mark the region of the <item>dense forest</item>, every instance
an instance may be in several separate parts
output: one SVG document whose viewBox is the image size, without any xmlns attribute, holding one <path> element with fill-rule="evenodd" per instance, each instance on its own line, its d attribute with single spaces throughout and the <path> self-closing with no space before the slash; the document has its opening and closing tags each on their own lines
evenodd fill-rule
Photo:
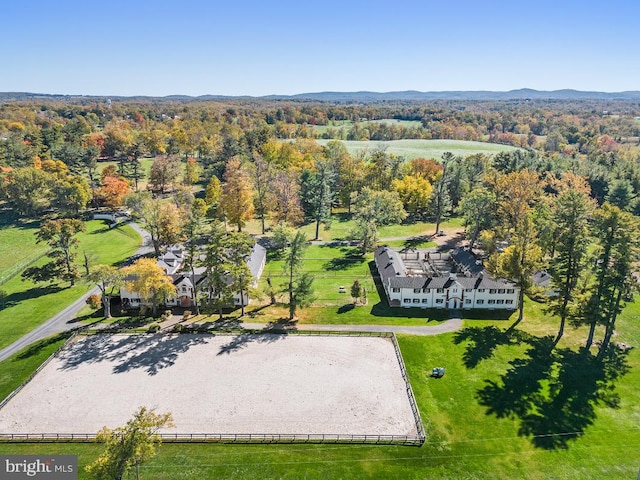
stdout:
<svg viewBox="0 0 640 480">
<path fill-rule="evenodd" d="M 583 100 L 540 100 L 335 103 L 305 100 L 228 99 L 216 101 L 183 101 L 172 99 L 32 99 L 5 101 L 0 107 L 0 193 L 5 209 L 20 217 L 76 217 L 88 208 L 128 206 L 152 233 L 155 249 L 194 235 L 194 220 L 208 217 L 241 231 L 248 221 L 258 219 L 263 234 L 269 229 L 279 233 L 303 223 L 315 223 L 316 239 L 321 225 L 329 226 L 335 208 L 350 214 L 356 226 L 352 235 L 365 254 L 375 246 L 377 227 L 388 223 L 430 220 L 438 224 L 450 215 L 463 217 L 471 246 L 481 246 L 492 274 L 518 282 L 523 293 L 536 294 L 530 275 L 547 265 L 557 292 L 552 304 L 563 325 L 567 318 L 593 326 L 587 344 L 591 345 L 596 324 L 605 325 L 605 344 L 610 340 L 617 315 L 632 293 L 632 273 L 637 254 L 637 217 L 640 213 L 640 103 L 636 101 Z M 405 158 L 388 152 L 384 145 L 352 154 L 340 140 L 391 141 L 400 139 L 480 141 L 519 147 L 493 155 L 474 154 L 464 157 L 446 153 L 439 158 Z M 331 140 L 322 147 L 315 139 Z M 147 172 L 142 162 L 151 162 Z"/>
</svg>

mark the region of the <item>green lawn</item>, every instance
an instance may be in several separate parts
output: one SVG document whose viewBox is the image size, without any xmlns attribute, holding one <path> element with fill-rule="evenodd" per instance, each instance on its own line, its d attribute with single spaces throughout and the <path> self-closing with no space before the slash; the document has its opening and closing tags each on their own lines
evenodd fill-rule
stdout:
<svg viewBox="0 0 640 480">
<path fill-rule="evenodd" d="M 400 238 L 405 238 L 425 236 L 429 236 L 435 234 L 435 223 L 429 222 L 412 222 L 380 227 L 378 233 L 379 239 Z M 336 213 L 333 214 L 330 229 L 325 229 L 324 225 L 321 225 L 319 234 L 320 240 L 325 241 L 345 240 L 349 238 L 350 232 L 354 229 L 355 225 L 351 218 L 352 216 L 341 209 L 336 209 Z M 450 230 L 455 231 L 463 230 L 462 222 L 462 218 L 456 217 L 448 219 L 441 224 L 441 229 L 446 231 Z M 248 233 L 261 236 L 260 222 L 256 220 L 252 220 L 242 229 Z M 300 227 L 300 230 L 304 232 L 308 240 L 312 240 L 315 235 L 315 223 L 308 223 Z M 266 224 L 268 229 L 274 226 L 267 220 Z"/>
<path fill-rule="evenodd" d="M 163 444 L 157 457 L 140 468 L 140 477 L 149 480 L 224 478 L 229 479 L 432 479 L 510 479 L 543 480 L 551 478 L 579 480 L 633 478 L 637 476 L 640 439 L 640 354 L 637 348 L 624 355 L 619 352 L 611 362 L 601 364 L 561 344 L 555 349 L 548 348 L 544 335 L 554 335 L 557 324 L 555 319 L 533 317 L 531 326 L 526 319 L 513 334 L 506 333 L 501 322 L 467 322 L 468 330 L 432 337 L 398 336 L 399 343 L 427 434 L 426 444 L 421 447 L 339 445 L 255 445 Z M 1 454 L 77 454 L 81 468 L 91 462 L 102 451 L 99 445 L 63 444 L 1 444 Z M 51 344 L 0 363 L 0 393 L 11 391 L 56 345 Z M 640 340 L 639 306 L 633 303 L 623 313 L 618 325 L 619 337 L 636 346 Z M 448 372 L 441 380 L 427 376 L 433 366 L 445 366 Z M 586 329 L 572 333 L 585 338 Z M 89 478 L 81 469 L 79 479 Z M 611 373 L 629 371 L 617 377 Z M 529 326 L 540 333 L 532 335 Z"/>
<path fill-rule="evenodd" d="M 45 244 L 36 244 L 36 239 L 34 234 L 39 227 L 39 222 L 34 220 L 15 221 L 9 218 L 8 212 L 4 212 L 0 217 L 0 284 L 4 283 L 10 277 L 23 269 L 42 255 L 47 252 L 49 247 Z"/>
<path fill-rule="evenodd" d="M 386 147 L 386 152 L 401 156 L 407 159 L 422 158 L 420 157 L 440 159 L 445 152 L 450 152 L 455 155 L 465 157 L 472 154 L 481 153 L 491 155 L 503 151 L 512 151 L 517 149 L 514 147 L 497 144 L 473 141 L 445 140 L 396 140 L 387 142 L 371 141 L 342 141 L 351 155 L 363 150 L 373 151 L 381 147 Z M 316 140 L 319 144 L 323 145 L 332 140 Z"/>
<path fill-rule="evenodd" d="M 6 282 L 1 288 L 9 294 L 5 301 L 6 307 L 0 311 L 0 348 L 4 348 L 23 335 L 27 333 L 69 305 L 88 290 L 91 286 L 82 282 L 71 288 L 66 284 L 35 284 L 30 281 L 25 281 L 18 275 Z M 140 237 L 130 226 L 124 225 L 110 230 L 103 221 L 86 221 L 87 232 L 77 235 L 81 245 L 78 250 L 78 261 L 82 262 L 83 252 L 86 252 L 92 264 L 106 263 L 115 264 L 122 261 L 134 253 L 140 245 Z M 48 260 L 44 258 L 35 264 L 44 263 Z"/>
</svg>

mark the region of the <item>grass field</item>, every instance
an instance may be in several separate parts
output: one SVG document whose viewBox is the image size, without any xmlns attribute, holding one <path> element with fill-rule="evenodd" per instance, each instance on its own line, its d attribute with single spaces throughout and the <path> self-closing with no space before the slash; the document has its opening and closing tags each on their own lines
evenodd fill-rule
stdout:
<svg viewBox="0 0 640 480">
<path fill-rule="evenodd" d="M 16 221 L 9 219 L 8 212 L 4 212 L 0 217 L 0 284 L 4 283 L 10 276 L 21 270 L 47 252 L 49 247 L 45 244 L 36 244 L 36 239 L 34 234 L 39 227 L 39 221 Z"/>
<path fill-rule="evenodd" d="M 386 148 L 386 152 L 401 156 L 407 159 L 422 158 L 433 158 L 437 160 L 441 158 L 443 153 L 450 152 L 455 155 L 465 157 L 472 154 L 481 153 L 491 155 L 503 151 L 512 151 L 517 149 L 514 147 L 498 144 L 470 141 L 442 140 L 397 140 L 393 141 L 382 142 L 374 141 L 343 141 L 349 153 L 353 155 L 357 152 L 364 150 L 371 152 L 379 148 Z M 324 145 L 331 140 L 316 140 L 319 144 Z"/>
<path fill-rule="evenodd" d="M 155 459 L 141 466 L 140 477 L 151 480 L 216 478 L 239 479 L 427 479 L 508 479 L 545 480 L 549 478 L 578 480 L 636 478 L 639 469 L 640 429 L 640 354 L 637 348 L 611 358 L 618 364 L 593 362 L 593 357 L 580 355 L 563 341 L 554 349 L 549 349 L 544 335 L 555 335 L 558 320 L 531 313 L 532 304 L 527 303 L 527 318 L 509 335 L 503 323 L 467 321 L 463 331 L 434 337 L 399 336 L 399 343 L 427 433 L 427 441 L 423 447 L 335 445 L 250 445 L 164 444 Z M 62 340 L 27 351 L 0 364 L 0 393 L 10 391 L 53 350 Z M 81 467 L 93 461 L 102 450 L 101 445 L 66 444 L 2 444 L 0 450 L 4 454 L 77 454 Z M 617 339 L 636 346 L 640 340 L 640 307 L 636 302 L 626 308 L 619 321 Z M 428 374 L 433 366 L 445 366 L 448 373 L 441 379 L 431 379 Z M 586 330 L 569 331 L 571 338 L 586 338 Z M 79 478 L 89 478 L 81 468 Z M 611 375 L 627 370 L 626 374 Z"/>
<path fill-rule="evenodd" d="M 383 226 L 378 229 L 378 237 L 381 239 L 392 239 L 429 236 L 435 234 L 435 224 L 431 222 L 413 222 L 407 223 Z M 351 215 L 345 212 L 344 209 L 337 209 L 332 218 L 330 229 L 325 229 L 324 225 L 321 225 L 319 235 L 321 241 L 336 241 L 347 240 L 351 231 L 354 229 L 355 225 L 351 219 Z M 457 217 L 448 219 L 441 224 L 441 229 L 446 230 L 462 230 L 462 218 Z M 261 235 L 260 222 L 256 220 L 252 220 L 242 229 L 248 233 L 256 235 Z M 301 226 L 300 229 L 306 236 L 307 240 L 312 240 L 315 235 L 315 223 L 310 223 Z M 266 223 L 268 230 L 274 226 L 268 219 Z"/>
<path fill-rule="evenodd" d="M 68 287 L 68 284 L 35 284 L 30 281 L 24 281 L 18 274 L 1 286 L 8 294 L 5 300 L 5 307 L 0 312 L 0 349 L 8 345 L 72 303 L 91 287 L 87 284 L 80 282 L 73 287 Z M 87 252 L 91 263 L 96 264 L 102 263 L 115 264 L 124 260 L 136 251 L 140 243 L 140 237 L 131 227 L 124 225 L 110 230 L 103 221 L 90 221 L 86 223 L 87 231 L 78 235 L 79 240 L 78 259 L 82 262 L 83 252 Z M 47 259 L 38 260 L 35 265 L 46 263 Z"/>
</svg>

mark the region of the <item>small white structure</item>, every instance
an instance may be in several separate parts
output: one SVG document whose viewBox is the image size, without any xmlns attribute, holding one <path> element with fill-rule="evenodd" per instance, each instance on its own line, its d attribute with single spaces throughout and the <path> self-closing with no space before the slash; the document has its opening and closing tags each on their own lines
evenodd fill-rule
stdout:
<svg viewBox="0 0 640 480">
<path fill-rule="evenodd" d="M 184 253 L 183 245 L 177 244 L 168 247 L 166 251 L 158 258 L 158 264 L 171 278 L 173 283 L 176 287 L 177 294 L 175 298 L 166 299 L 164 303 L 167 306 L 177 306 L 188 308 L 195 304 L 195 287 L 206 281 L 205 267 L 196 267 L 194 276 L 190 271 L 183 271 Z M 247 262 L 253 278 L 253 287 L 256 288 L 266 263 L 266 249 L 256 241 Z M 138 294 L 128 291 L 124 285 L 119 292 L 123 308 L 138 308 L 141 304 L 141 300 Z M 247 306 L 251 300 L 247 292 L 242 295 L 238 292 L 233 295 L 235 306 Z"/>
<path fill-rule="evenodd" d="M 412 307 L 446 309 L 495 309 L 512 310 L 517 309 L 520 289 L 510 281 L 490 277 L 481 263 L 471 252 L 463 249 L 456 249 L 449 253 L 445 253 L 434 250 L 410 250 L 401 252 L 383 245 L 375 250 L 375 262 L 390 305 L 394 307 Z"/>
</svg>

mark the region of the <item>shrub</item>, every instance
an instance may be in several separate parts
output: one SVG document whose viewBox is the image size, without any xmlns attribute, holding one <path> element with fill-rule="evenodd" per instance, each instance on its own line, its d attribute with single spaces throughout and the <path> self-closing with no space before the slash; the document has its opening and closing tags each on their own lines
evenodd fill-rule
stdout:
<svg viewBox="0 0 640 480">
<path fill-rule="evenodd" d="M 159 331 L 161 327 L 160 326 L 158 323 L 152 323 L 148 328 L 148 333 L 155 333 Z"/>
<path fill-rule="evenodd" d="M 173 332 L 178 333 L 185 331 L 185 329 L 184 325 L 178 323 L 173 326 Z"/>
<path fill-rule="evenodd" d="M 102 304 L 100 296 L 96 294 L 93 294 L 88 297 L 87 296 L 86 302 L 92 309 L 96 309 L 100 308 Z"/>
<path fill-rule="evenodd" d="M 162 313 L 161 318 L 163 321 L 168 320 L 169 320 L 172 314 L 172 311 L 168 309 L 169 310 L 166 310 Z"/>
<path fill-rule="evenodd" d="M 192 313 L 191 311 L 187 310 L 186 309 L 183 313 L 183 321 L 189 319 L 191 317 Z"/>
</svg>

